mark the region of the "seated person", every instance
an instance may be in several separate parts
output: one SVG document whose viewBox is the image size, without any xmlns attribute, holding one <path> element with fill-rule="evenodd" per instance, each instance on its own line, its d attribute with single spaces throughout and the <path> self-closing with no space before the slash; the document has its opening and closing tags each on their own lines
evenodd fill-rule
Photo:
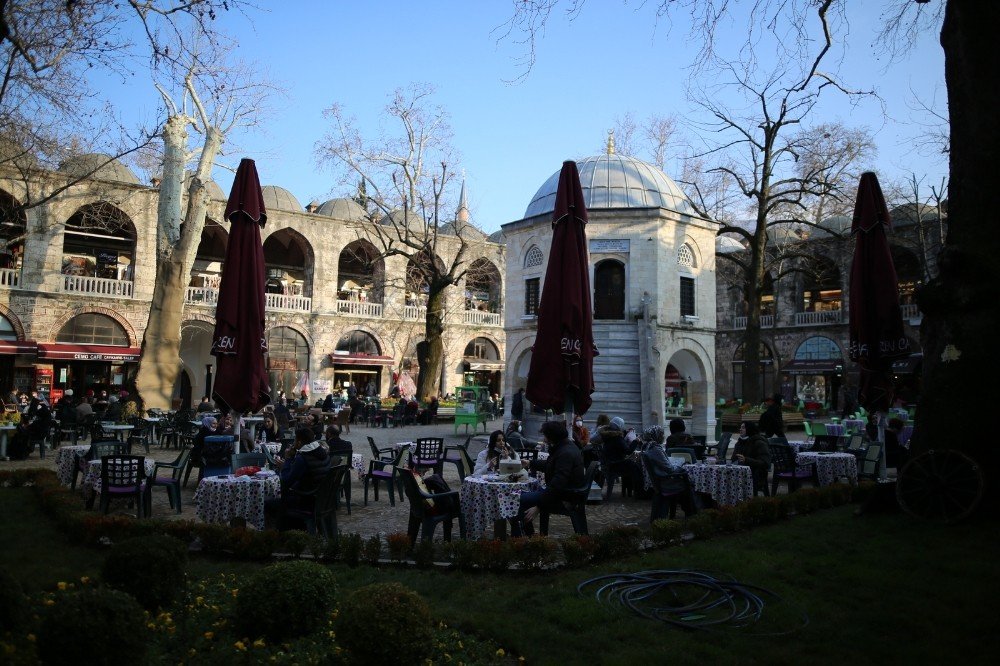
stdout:
<svg viewBox="0 0 1000 666">
<path fill-rule="evenodd" d="M 278 426 L 273 414 L 269 414 L 264 416 L 262 424 L 256 431 L 256 439 L 259 444 L 272 443 L 281 443 L 282 430 Z"/>
<path fill-rule="evenodd" d="M 904 420 L 894 417 L 889 419 L 884 432 L 885 454 L 886 467 L 901 468 L 905 465 L 908 459 L 909 451 L 900 444 L 899 436 L 905 426 Z"/>
<path fill-rule="evenodd" d="M 520 421 L 516 420 L 512 420 L 509 424 L 504 435 L 505 442 L 514 450 L 532 448 L 532 447 L 522 435 L 522 426 Z"/>
<path fill-rule="evenodd" d="M 738 464 L 747 465 L 751 468 L 754 494 L 762 490 L 767 494 L 767 485 L 768 473 L 771 465 L 770 452 L 766 436 L 760 432 L 758 424 L 751 421 L 745 421 L 740 424 L 739 438 L 735 446 L 734 458 Z"/>
<path fill-rule="evenodd" d="M 682 418 L 673 418 L 669 423 L 670 435 L 666 438 L 665 448 L 690 448 L 694 450 L 697 459 L 702 460 L 705 456 L 705 446 L 696 442 L 692 436 L 686 432 L 686 426 Z"/>
<path fill-rule="evenodd" d="M 654 425 L 644 431 L 642 438 L 643 443 L 642 456 L 648 461 L 650 470 L 655 478 L 664 479 L 671 475 L 679 473 L 683 474 L 683 466 L 675 459 L 667 457 L 664 442 L 664 435 L 662 427 Z M 687 488 L 687 493 L 678 499 L 686 515 L 690 515 L 694 512 L 695 502 L 694 494 L 689 484 L 685 484 Z"/>
<path fill-rule="evenodd" d="M 320 441 L 324 439 L 324 429 L 321 415 L 317 413 L 312 413 L 308 415 L 306 422 L 306 426 L 312 431 L 313 435 L 312 441 Z"/>
<path fill-rule="evenodd" d="M 346 463 L 350 464 L 353 451 L 353 446 L 351 442 L 341 438 L 341 429 L 338 425 L 332 424 L 326 427 L 325 435 L 330 457 L 344 457 Z"/>
<path fill-rule="evenodd" d="M 208 396 L 203 396 L 201 400 L 196 409 L 196 413 L 200 413 L 209 412 L 215 411 L 215 408 Z"/>
<path fill-rule="evenodd" d="M 478 454 L 472 476 L 480 477 L 488 473 L 497 472 L 500 460 L 520 460 L 516 451 L 507 445 L 502 431 L 496 430 L 490 435 L 487 447 Z"/>
<path fill-rule="evenodd" d="M 197 463 L 202 463 L 202 453 L 204 446 L 204 440 L 206 436 L 215 435 L 218 427 L 218 420 L 213 416 L 208 415 L 201 419 L 201 425 L 193 440 L 191 452 L 191 459 Z"/>
<path fill-rule="evenodd" d="M 564 500 L 572 498 L 571 491 L 583 485 L 586 477 L 581 450 L 570 438 L 565 423 L 558 421 L 546 421 L 540 429 L 550 453 L 546 461 L 522 461 L 525 467 L 533 471 L 543 471 L 546 485 L 545 490 L 521 492 L 518 513 L 512 528 L 512 536 L 522 536 L 522 529 L 525 534 L 534 534 L 532 522 L 540 507 L 558 507 Z"/>
<path fill-rule="evenodd" d="M 313 440 L 311 429 L 303 427 L 296 430 L 295 442 L 288 452 L 288 458 L 277 458 L 275 464 L 279 471 L 281 483 L 281 497 L 265 501 L 265 512 L 272 515 L 277 514 L 277 523 L 280 530 L 294 529 L 303 527 L 301 519 L 288 515 L 293 512 L 309 512 L 314 508 L 315 498 L 307 493 L 314 491 L 331 468 L 329 455 L 322 442 Z"/>
<path fill-rule="evenodd" d="M 419 422 L 423 425 L 431 425 L 436 419 L 440 404 L 438 398 L 435 396 L 425 400 L 427 407 L 420 413 Z"/>
</svg>

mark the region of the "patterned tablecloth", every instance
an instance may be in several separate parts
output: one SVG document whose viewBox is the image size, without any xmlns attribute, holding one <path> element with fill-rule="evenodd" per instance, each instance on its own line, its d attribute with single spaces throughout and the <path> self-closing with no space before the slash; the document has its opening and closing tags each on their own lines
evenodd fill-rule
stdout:
<svg viewBox="0 0 1000 666">
<path fill-rule="evenodd" d="M 865 428 L 865 421 L 858 419 L 848 419 L 843 422 L 845 427 L 850 429 L 855 433 L 859 432 L 863 432 Z"/>
<path fill-rule="evenodd" d="M 461 508 L 466 524 L 467 538 L 473 540 L 482 538 L 486 530 L 497 521 L 510 519 L 516 517 L 519 506 L 520 492 L 525 491 L 538 490 L 542 488 L 542 483 L 536 479 L 520 482 L 499 481 L 489 478 L 467 476 L 462 483 L 461 494 Z"/>
<path fill-rule="evenodd" d="M 86 474 L 84 475 L 83 482 L 83 487 L 93 489 L 94 493 L 101 494 L 101 470 L 102 460 L 93 460 L 88 462 Z M 144 466 L 147 477 L 152 474 L 155 466 L 156 460 L 150 457 L 144 457 Z"/>
<path fill-rule="evenodd" d="M 788 444 L 791 449 L 797 454 L 802 450 L 811 448 L 812 443 L 807 441 L 793 440 L 788 440 Z"/>
<path fill-rule="evenodd" d="M 845 429 L 844 424 L 840 423 L 827 423 L 825 427 L 828 435 L 840 437 L 844 435 Z"/>
<path fill-rule="evenodd" d="M 200 482 L 194 496 L 194 502 L 198 505 L 197 514 L 203 522 L 228 524 L 233 518 L 241 517 L 261 531 L 264 527 L 264 500 L 280 496 L 280 479 L 276 473 L 264 478 L 249 476 L 234 477 L 228 476 L 206 477 Z"/>
<path fill-rule="evenodd" d="M 802 452 L 797 455 L 796 460 L 799 465 L 816 463 L 819 481 L 821 486 L 829 485 L 841 477 L 846 477 L 852 485 L 857 482 L 857 458 L 851 453 L 824 453 Z"/>
<path fill-rule="evenodd" d="M 79 458 L 85 455 L 90 448 L 89 444 L 85 445 L 65 445 L 61 446 L 56 450 L 55 455 L 56 474 L 59 481 L 65 485 L 71 485 L 74 471 Z"/>
<path fill-rule="evenodd" d="M 718 465 L 695 464 L 684 465 L 683 469 L 689 476 L 694 492 L 708 493 L 719 506 L 731 506 L 748 500 L 753 497 L 752 473 L 749 466 L 741 465 Z"/>
</svg>

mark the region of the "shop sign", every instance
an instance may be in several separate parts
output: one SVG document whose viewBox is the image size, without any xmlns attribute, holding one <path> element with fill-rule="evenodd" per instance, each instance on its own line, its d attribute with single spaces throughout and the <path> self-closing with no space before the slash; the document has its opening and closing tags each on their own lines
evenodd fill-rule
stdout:
<svg viewBox="0 0 1000 666">
<path fill-rule="evenodd" d="M 630 239 L 590 239 L 590 253 L 621 253 L 628 254 L 630 251 Z"/>
<path fill-rule="evenodd" d="M 73 360 L 86 361 L 122 362 L 133 362 L 139 360 L 139 356 L 132 354 L 116 354 L 94 353 L 73 353 Z"/>
<path fill-rule="evenodd" d="M 285 371 L 289 370 L 293 371 L 297 370 L 297 363 L 295 359 L 269 359 L 269 366 L 270 370 L 278 370 Z"/>
</svg>

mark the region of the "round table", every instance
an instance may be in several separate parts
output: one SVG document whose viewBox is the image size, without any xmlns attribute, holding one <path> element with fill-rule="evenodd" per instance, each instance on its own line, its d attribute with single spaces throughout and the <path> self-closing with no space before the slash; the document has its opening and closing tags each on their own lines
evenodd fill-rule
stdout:
<svg viewBox="0 0 1000 666">
<path fill-rule="evenodd" d="M 280 477 L 273 472 L 265 477 L 249 476 L 234 477 L 229 475 L 203 478 L 199 484 L 193 499 L 198 506 L 197 515 L 203 522 L 228 524 L 233 518 L 242 517 L 249 524 L 260 530 L 264 529 L 264 500 L 280 496 Z"/>
<path fill-rule="evenodd" d="M 92 490 L 95 495 L 101 493 L 101 472 L 102 460 L 93 460 L 88 462 L 86 472 L 83 479 L 83 486 Z M 149 477 L 153 472 L 155 466 L 156 460 L 150 457 L 144 457 L 144 465 L 146 476 Z"/>
<path fill-rule="evenodd" d="M 101 429 L 106 432 L 114 433 L 119 439 L 124 439 L 123 432 L 126 436 L 128 432 L 134 429 L 134 425 L 128 424 L 102 423 L 101 424 Z"/>
<path fill-rule="evenodd" d="M 497 522 L 501 522 L 517 517 L 521 492 L 542 489 L 542 483 L 537 479 L 530 478 L 526 481 L 514 482 L 500 480 L 499 477 L 491 475 L 482 477 L 467 476 L 463 481 L 460 495 L 462 512 L 466 523 L 467 538 L 473 540 L 482 538 L 487 528 Z"/>
<path fill-rule="evenodd" d="M 748 500 L 753 497 L 753 482 L 751 468 L 745 465 L 711 465 L 699 463 L 682 466 L 684 471 L 688 474 L 692 488 L 696 492 L 709 494 L 719 506 L 731 506 Z"/>
<path fill-rule="evenodd" d="M 816 465 L 819 482 L 821 486 L 829 485 L 841 477 L 846 477 L 853 486 L 857 481 L 857 459 L 852 453 L 834 453 L 802 452 L 797 454 L 796 459 L 797 464 L 803 465 L 812 464 Z"/>
<path fill-rule="evenodd" d="M 55 462 L 57 478 L 65 485 L 71 485 L 74 473 L 80 458 L 84 456 L 90 448 L 89 444 L 85 445 L 65 445 L 58 448 L 55 452 Z"/>
</svg>

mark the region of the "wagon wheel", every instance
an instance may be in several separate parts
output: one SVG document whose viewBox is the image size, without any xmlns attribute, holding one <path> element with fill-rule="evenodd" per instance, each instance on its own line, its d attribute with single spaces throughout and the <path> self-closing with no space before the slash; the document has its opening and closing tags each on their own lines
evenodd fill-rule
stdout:
<svg viewBox="0 0 1000 666">
<path fill-rule="evenodd" d="M 897 483 L 897 498 L 901 507 L 915 517 L 947 523 L 957 522 L 971 514 L 982 498 L 984 490 L 984 479 L 980 464 L 959 451 L 947 449 L 938 451 L 931 450 L 911 459 L 900 472 Z"/>
</svg>

